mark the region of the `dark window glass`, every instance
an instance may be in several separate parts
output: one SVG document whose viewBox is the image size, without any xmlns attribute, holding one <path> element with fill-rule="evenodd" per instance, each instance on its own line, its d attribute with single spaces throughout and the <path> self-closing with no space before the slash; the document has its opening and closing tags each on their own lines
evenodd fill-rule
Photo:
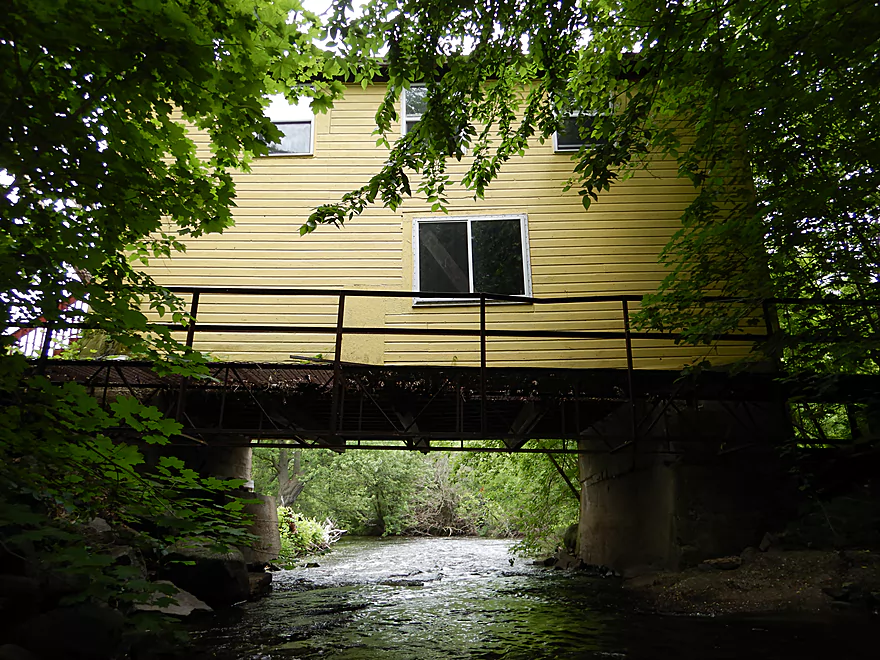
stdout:
<svg viewBox="0 0 880 660">
<path fill-rule="evenodd" d="M 522 237 L 519 219 L 474 220 L 471 228 L 475 292 L 521 295 L 525 293 L 524 282 Z"/>
<path fill-rule="evenodd" d="M 563 120 L 561 129 L 556 133 L 556 148 L 559 150 L 578 150 L 583 144 L 592 142 L 590 137 L 596 117 L 595 115 L 586 115 L 581 115 L 565 117 Z"/>
<path fill-rule="evenodd" d="M 468 261 L 467 222 L 419 223 L 419 278 L 421 291 L 454 292 L 470 292 Z"/>
<path fill-rule="evenodd" d="M 283 136 L 280 142 L 271 142 L 268 144 L 269 154 L 307 154 L 311 153 L 311 122 L 307 121 L 300 122 L 275 122 L 276 127 L 282 132 Z"/>
</svg>

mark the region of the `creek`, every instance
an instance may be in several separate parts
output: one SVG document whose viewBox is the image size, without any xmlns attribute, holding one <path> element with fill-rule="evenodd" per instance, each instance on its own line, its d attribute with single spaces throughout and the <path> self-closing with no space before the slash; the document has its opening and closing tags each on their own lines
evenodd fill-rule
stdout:
<svg viewBox="0 0 880 660">
<path fill-rule="evenodd" d="M 703 617 L 663 616 L 642 611 L 618 580 L 544 568 L 508 554 L 511 541 L 468 538 L 373 539 L 347 538 L 335 545 L 332 552 L 315 560 L 320 566 L 274 573 L 274 592 L 265 599 L 218 614 L 192 631 L 198 650 L 191 660 L 255 660 L 298 659 L 375 660 L 503 659 L 510 660 L 621 658 L 666 658 L 702 660 L 745 658 L 796 659 L 843 657 L 849 660 L 878 657 L 873 621 L 854 617 Z"/>
</svg>

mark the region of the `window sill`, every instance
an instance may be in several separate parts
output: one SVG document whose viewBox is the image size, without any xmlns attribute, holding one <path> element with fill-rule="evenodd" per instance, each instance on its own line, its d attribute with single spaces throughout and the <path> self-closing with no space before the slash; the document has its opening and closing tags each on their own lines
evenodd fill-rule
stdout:
<svg viewBox="0 0 880 660">
<path fill-rule="evenodd" d="M 413 297 L 412 308 L 449 307 L 479 307 L 480 303 L 480 298 L 466 299 L 428 299 Z M 486 306 L 507 305 L 528 305 L 533 303 L 527 300 L 521 301 L 495 300 L 486 300 Z"/>
<path fill-rule="evenodd" d="M 293 157 L 298 158 L 309 157 L 313 157 L 315 153 L 312 152 L 308 153 L 281 153 L 267 154 L 262 156 L 258 156 L 258 158 L 280 158 Z"/>
</svg>

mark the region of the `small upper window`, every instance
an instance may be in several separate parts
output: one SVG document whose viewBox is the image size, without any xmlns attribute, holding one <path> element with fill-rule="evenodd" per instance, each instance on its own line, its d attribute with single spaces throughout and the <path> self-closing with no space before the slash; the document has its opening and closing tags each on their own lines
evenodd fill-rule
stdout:
<svg viewBox="0 0 880 660">
<path fill-rule="evenodd" d="M 415 219 L 413 232 L 414 254 L 414 291 L 425 292 L 492 293 L 510 295 L 531 295 L 531 285 L 527 231 L 527 219 L 525 215 L 447 217 L 440 219 L 429 218 Z M 419 301 L 443 301 L 420 296 Z"/>
<path fill-rule="evenodd" d="M 577 152 L 585 145 L 599 145 L 606 141 L 595 139 L 591 137 L 594 128 L 601 115 L 594 113 L 573 113 L 563 117 L 561 129 L 553 135 L 554 147 L 555 152 Z"/>
<path fill-rule="evenodd" d="M 266 109 L 266 115 L 283 134 L 280 142 L 268 142 L 269 156 L 308 155 L 313 155 L 314 135 L 314 115 L 308 99 L 301 99 L 298 103 L 292 104 L 283 95 L 270 95 L 270 104 Z"/>
<path fill-rule="evenodd" d="M 402 135 L 405 135 L 412 130 L 414 126 L 421 118 L 427 109 L 427 88 L 422 84 L 415 84 L 402 92 L 402 120 L 401 124 L 402 128 Z"/>
</svg>

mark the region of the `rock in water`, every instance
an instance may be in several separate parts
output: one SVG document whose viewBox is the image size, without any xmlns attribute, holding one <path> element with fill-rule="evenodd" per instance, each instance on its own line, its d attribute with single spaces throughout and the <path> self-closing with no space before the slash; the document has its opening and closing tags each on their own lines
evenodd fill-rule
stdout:
<svg viewBox="0 0 880 660">
<path fill-rule="evenodd" d="M 251 591 L 247 568 L 242 553 L 236 550 L 225 552 L 218 552 L 212 549 L 208 543 L 200 541 L 191 541 L 184 543 L 179 543 L 172 547 L 168 557 L 168 562 L 161 575 L 180 588 L 192 594 L 214 608 L 227 607 L 239 602 L 246 601 L 250 596 Z"/>
<path fill-rule="evenodd" d="M 734 570 L 740 567 L 742 563 L 741 557 L 737 556 L 725 557 L 705 560 L 700 566 L 700 568 L 707 567 L 710 569 L 727 570 Z"/>
<path fill-rule="evenodd" d="M 560 550 L 557 554 L 557 560 L 553 567 L 557 569 L 580 569 L 583 564 L 580 558 L 574 556 L 563 550 Z"/>
<path fill-rule="evenodd" d="M 147 602 L 135 605 L 135 609 L 139 611 L 153 611 L 176 616 L 185 617 L 196 611 L 212 612 L 213 610 L 209 605 L 190 593 L 180 589 L 172 583 L 167 581 L 157 581 L 156 584 L 170 585 L 175 593 L 167 594 L 162 591 L 155 591 Z M 165 597 L 174 599 L 175 603 L 163 605 L 157 604 Z"/>
<path fill-rule="evenodd" d="M 271 592 L 272 578 L 272 574 L 267 572 L 252 572 L 247 576 L 249 577 L 250 593 L 249 600 L 256 600 L 265 596 Z"/>
</svg>

